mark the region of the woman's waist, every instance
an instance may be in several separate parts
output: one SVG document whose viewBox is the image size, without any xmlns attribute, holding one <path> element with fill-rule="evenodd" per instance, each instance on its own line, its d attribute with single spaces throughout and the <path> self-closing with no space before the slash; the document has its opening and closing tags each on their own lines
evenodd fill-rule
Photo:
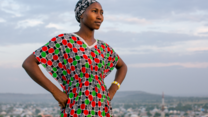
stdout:
<svg viewBox="0 0 208 117">
<path fill-rule="evenodd" d="M 76 91 L 77 93 L 79 89 L 84 90 L 82 91 L 87 90 L 99 90 L 99 89 L 103 91 L 106 90 L 107 87 L 106 86 L 104 80 L 97 79 L 93 78 L 88 78 L 82 77 L 84 78 L 79 78 L 74 80 L 74 79 L 69 81 L 69 82 L 64 85 L 64 88 L 68 94 L 71 91 L 78 90 Z"/>
</svg>

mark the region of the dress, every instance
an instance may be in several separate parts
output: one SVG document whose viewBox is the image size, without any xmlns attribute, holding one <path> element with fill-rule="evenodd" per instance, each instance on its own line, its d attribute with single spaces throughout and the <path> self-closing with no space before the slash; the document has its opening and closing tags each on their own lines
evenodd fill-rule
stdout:
<svg viewBox="0 0 208 117">
<path fill-rule="evenodd" d="M 63 117 L 113 117 L 112 107 L 109 95 L 108 89 L 104 82 L 104 78 L 113 70 L 117 63 L 119 59 L 118 55 L 113 48 L 103 41 L 98 39 L 96 41 L 92 46 L 88 46 L 84 39 L 78 35 L 74 33 L 65 33 L 57 35 L 53 38 L 46 44 L 39 48 L 33 52 L 36 58 L 51 75 L 56 81 L 58 81 L 62 88 L 64 93 L 68 94 L 68 100 L 65 108 L 60 108 L 60 116 Z"/>
</svg>

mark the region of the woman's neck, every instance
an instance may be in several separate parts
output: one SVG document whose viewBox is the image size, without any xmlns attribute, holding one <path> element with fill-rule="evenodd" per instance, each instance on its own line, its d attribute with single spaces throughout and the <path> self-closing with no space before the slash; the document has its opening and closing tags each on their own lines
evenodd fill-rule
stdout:
<svg viewBox="0 0 208 117">
<path fill-rule="evenodd" d="M 85 26 L 82 26 L 78 32 L 74 32 L 77 34 L 82 37 L 83 37 L 83 39 L 87 42 L 92 43 L 90 42 L 94 42 L 95 38 L 94 40 L 94 30 L 91 30 Z"/>
</svg>

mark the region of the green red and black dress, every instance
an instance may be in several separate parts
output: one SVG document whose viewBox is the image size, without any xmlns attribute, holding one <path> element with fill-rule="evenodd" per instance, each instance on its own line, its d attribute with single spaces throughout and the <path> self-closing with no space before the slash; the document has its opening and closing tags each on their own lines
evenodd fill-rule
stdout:
<svg viewBox="0 0 208 117">
<path fill-rule="evenodd" d="M 60 108 L 60 116 L 63 117 L 113 117 L 112 107 L 109 95 L 108 89 L 104 82 L 104 78 L 113 70 L 117 63 L 119 58 L 118 54 L 114 50 L 113 48 L 103 41 L 96 39 L 96 41 L 92 46 L 88 46 L 84 39 L 78 35 L 74 33 L 65 33 L 57 35 L 53 38 L 46 44 L 39 48 L 33 52 L 36 58 L 43 66 L 52 76 L 56 80 L 57 80 L 63 89 L 63 92 L 68 95 L 68 100 L 65 108 Z"/>
</svg>

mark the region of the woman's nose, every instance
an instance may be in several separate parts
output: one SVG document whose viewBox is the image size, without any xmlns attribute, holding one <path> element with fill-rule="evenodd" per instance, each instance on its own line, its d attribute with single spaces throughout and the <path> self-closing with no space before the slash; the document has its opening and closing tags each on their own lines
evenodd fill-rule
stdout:
<svg viewBox="0 0 208 117">
<path fill-rule="evenodd" d="M 98 13 L 97 16 L 98 19 L 102 20 L 103 18 L 102 14 L 100 13 Z"/>
</svg>

